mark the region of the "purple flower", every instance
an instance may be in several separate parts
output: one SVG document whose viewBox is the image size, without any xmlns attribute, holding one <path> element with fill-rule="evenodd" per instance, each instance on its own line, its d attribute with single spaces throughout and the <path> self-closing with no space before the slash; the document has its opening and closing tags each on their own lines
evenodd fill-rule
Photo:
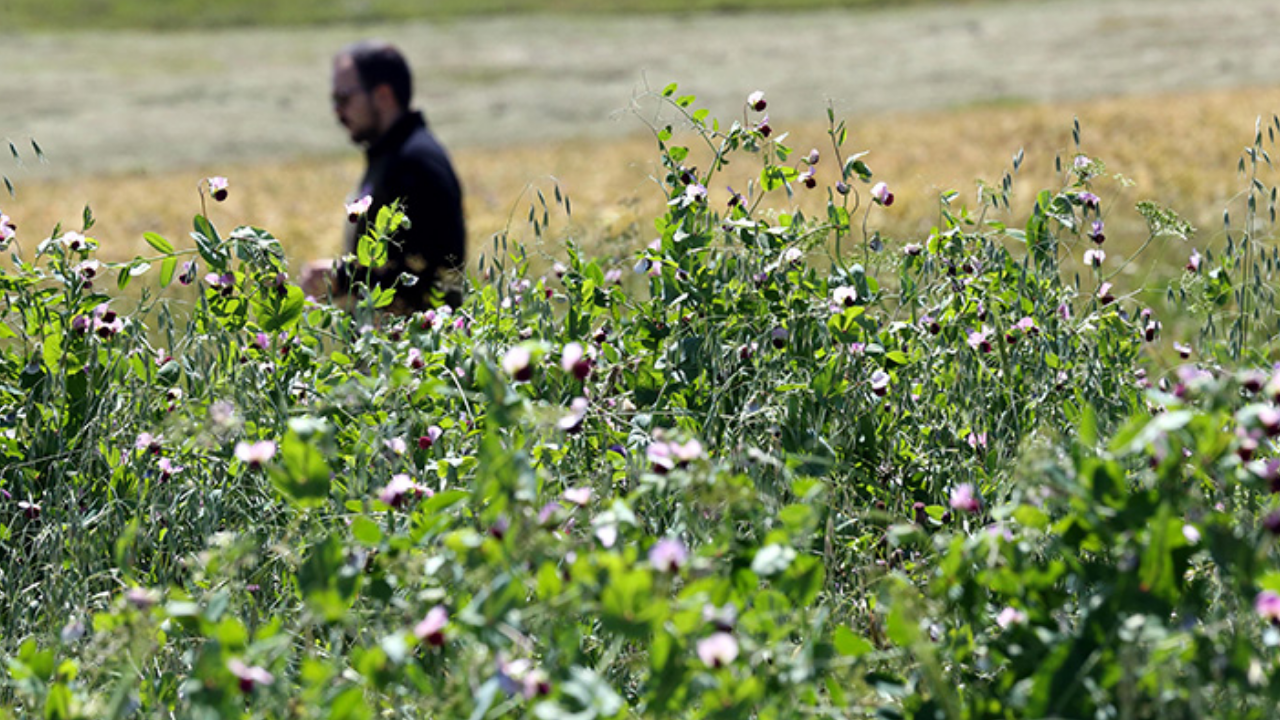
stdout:
<svg viewBox="0 0 1280 720">
<path fill-rule="evenodd" d="M 1173 342 L 1173 349 L 1179 353 L 1180 358 L 1185 359 L 1189 359 L 1193 349 L 1189 346 L 1178 342 Z"/>
<path fill-rule="evenodd" d="M 683 543 L 677 539 L 665 538 L 654 543 L 649 550 L 648 559 L 653 568 L 661 572 L 676 574 L 687 563 L 688 555 L 687 549 Z"/>
<path fill-rule="evenodd" d="M 449 619 L 447 610 L 441 605 L 435 605 L 427 614 L 424 619 L 417 624 L 414 629 L 415 636 L 421 641 L 436 647 L 442 646 L 445 640 L 444 631 Z"/>
<path fill-rule="evenodd" d="M 789 339 L 789 332 L 786 328 L 780 327 L 775 327 L 770 334 L 772 345 L 779 350 L 786 346 Z"/>
<path fill-rule="evenodd" d="M 759 112 L 767 108 L 767 102 L 763 91 L 758 90 L 751 93 L 747 99 L 747 105 L 753 110 Z"/>
<path fill-rule="evenodd" d="M 701 661 L 708 667 L 714 669 L 719 669 L 733 662 L 739 654 L 739 646 L 734 636 L 726 632 L 717 632 L 697 642 L 696 651 Z"/>
<path fill-rule="evenodd" d="M 950 504 L 952 508 L 970 513 L 976 513 L 980 511 L 981 507 L 981 502 L 975 493 L 975 487 L 970 483 L 963 483 L 953 489 L 950 499 Z"/>
<path fill-rule="evenodd" d="M 1076 200 L 1087 209 L 1091 209 L 1095 210 L 1099 207 L 1100 199 L 1099 197 L 1091 192 L 1085 191 L 1086 192 L 1081 192 L 1076 195 Z"/>
<path fill-rule="evenodd" d="M 179 283 L 185 286 L 193 283 L 198 272 L 198 263 L 194 260 L 183 262 L 182 271 L 178 276 Z"/>
</svg>

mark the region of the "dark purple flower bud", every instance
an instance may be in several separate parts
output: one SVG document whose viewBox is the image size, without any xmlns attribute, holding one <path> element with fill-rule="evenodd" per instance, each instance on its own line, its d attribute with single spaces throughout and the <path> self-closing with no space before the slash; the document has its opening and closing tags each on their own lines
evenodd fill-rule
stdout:
<svg viewBox="0 0 1280 720">
<path fill-rule="evenodd" d="M 1088 234 L 1088 237 L 1096 243 L 1101 244 L 1105 241 L 1104 226 L 1103 221 L 1099 219 L 1094 221 Z"/>
</svg>

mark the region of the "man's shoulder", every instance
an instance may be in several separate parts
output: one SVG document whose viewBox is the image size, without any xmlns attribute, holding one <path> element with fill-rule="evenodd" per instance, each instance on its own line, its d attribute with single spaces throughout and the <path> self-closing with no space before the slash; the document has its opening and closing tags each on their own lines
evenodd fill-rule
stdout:
<svg viewBox="0 0 1280 720">
<path fill-rule="evenodd" d="M 402 173 L 422 174 L 453 179 L 454 172 L 451 160 L 445 148 L 427 128 L 418 128 L 407 138 L 393 158 L 394 171 Z"/>
</svg>

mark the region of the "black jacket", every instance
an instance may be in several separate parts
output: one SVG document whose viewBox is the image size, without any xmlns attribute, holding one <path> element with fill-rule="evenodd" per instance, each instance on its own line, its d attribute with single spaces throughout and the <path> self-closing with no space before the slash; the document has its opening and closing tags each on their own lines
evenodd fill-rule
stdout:
<svg viewBox="0 0 1280 720">
<path fill-rule="evenodd" d="M 437 287 L 443 294 L 443 301 L 456 308 L 461 302 L 462 276 L 465 266 L 466 241 L 461 188 L 445 150 L 428 129 L 423 115 L 416 111 L 407 113 L 366 150 L 367 169 L 354 197 L 372 196 L 372 202 L 365 216 L 349 227 L 347 239 L 347 254 L 355 255 L 358 240 L 383 206 L 400 199 L 411 225 L 397 232 L 389 246 L 387 263 L 366 276 L 367 268 L 343 263 L 337 274 L 337 291 L 345 294 L 352 280 L 361 281 L 368 277 L 378 286 L 391 287 L 403 271 L 418 276 L 418 283 L 411 287 L 398 286 L 392 311 L 406 313 L 433 307 L 432 294 Z"/>
</svg>

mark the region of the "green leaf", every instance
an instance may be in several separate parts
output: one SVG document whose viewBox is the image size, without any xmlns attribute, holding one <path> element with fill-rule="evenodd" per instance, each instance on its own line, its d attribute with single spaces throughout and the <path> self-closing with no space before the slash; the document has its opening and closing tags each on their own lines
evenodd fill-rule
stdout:
<svg viewBox="0 0 1280 720">
<path fill-rule="evenodd" d="M 834 632 L 833 643 L 837 651 L 843 656 L 857 658 L 874 651 L 874 646 L 868 641 L 855 633 L 846 626 L 838 626 Z"/>
<path fill-rule="evenodd" d="M 175 252 L 174 246 L 166 239 L 157 233 L 151 232 L 145 232 L 143 236 L 145 241 L 153 248 L 159 252 L 168 254 Z"/>
<path fill-rule="evenodd" d="M 167 257 L 162 261 L 160 279 L 161 287 L 167 287 L 172 281 L 176 271 L 177 263 L 176 257 Z"/>
<path fill-rule="evenodd" d="M 323 504 L 328 500 L 330 485 L 330 469 L 324 455 L 318 448 L 299 437 L 294 431 L 290 429 L 283 439 L 280 450 L 281 464 L 271 468 L 269 472 L 273 483 L 284 496 L 303 507 L 315 507 Z"/>
<path fill-rule="evenodd" d="M 375 547 L 380 544 L 384 536 L 380 527 L 372 520 L 366 516 L 360 515 L 354 518 L 351 525 L 352 535 L 358 542 L 368 547 Z"/>
</svg>

